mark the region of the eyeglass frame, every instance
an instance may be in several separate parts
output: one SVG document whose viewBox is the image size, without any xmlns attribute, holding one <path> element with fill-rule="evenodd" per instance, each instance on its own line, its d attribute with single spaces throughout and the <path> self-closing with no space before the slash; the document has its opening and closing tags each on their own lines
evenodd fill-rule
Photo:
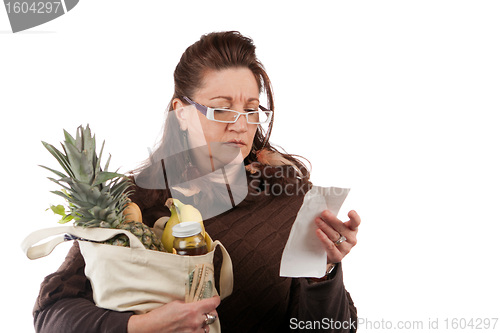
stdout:
<svg viewBox="0 0 500 333">
<path fill-rule="evenodd" d="M 236 123 L 241 115 L 245 115 L 246 120 L 248 124 L 253 124 L 258 125 L 269 124 L 272 119 L 273 111 L 266 108 L 261 105 L 258 107 L 262 110 L 257 111 L 245 112 L 240 112 L 235 110 L 218 108 L 212 108 L 198 103 L 193 101 L 187 97 L 183 95 L 183 99 L 187 101 L 190 104 L 196 107 L 196 109 L 202 113 L 208 119 L 212 121 L 223 123 Z M 226 121 L 216 120 L 214 117 L 214 111 L 218 109 L 228 111 L 236 112 L 238 115 L 234 121 Z M 252 113 L 259 112 L 259 111 L 270 112 L 269 116 L 264 123 L 259 122 L 257 123 L 249 121 L 248 114 Z"/>
</svg>

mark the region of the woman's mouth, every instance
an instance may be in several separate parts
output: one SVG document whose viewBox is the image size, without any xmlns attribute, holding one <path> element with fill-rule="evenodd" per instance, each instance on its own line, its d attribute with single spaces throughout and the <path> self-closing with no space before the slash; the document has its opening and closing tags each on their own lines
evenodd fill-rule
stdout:
<svg viewBox="0 0 500 333">
<path fill-rule="evenodd" d="M 240 140 L 233 140 L 225 142 L 225 144 L 234 147 L 241 148 L 247 145 L 246 144 L 246 143 Z"/>
</svg>

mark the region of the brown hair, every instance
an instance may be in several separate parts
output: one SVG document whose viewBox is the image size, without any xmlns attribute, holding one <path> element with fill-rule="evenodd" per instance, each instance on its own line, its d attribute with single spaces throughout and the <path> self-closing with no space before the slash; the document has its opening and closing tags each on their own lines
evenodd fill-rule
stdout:
<svg viewBox="0 0 500 333">
<path fill-rule="evenodd" d="M 202 36 L 199 40 L 187 48 L 183 54 L 174 72 L 174 93 L 168 107 L 169 111 L 173 111 L 173 100 L 177 98 L 183 101 L 182 96 L 192 97 L 196 91 L 202 86 L 204 75 L 209 71 L 240 67 L 248 68 L 255 76 L 260 93 L 265 92 L 267 97 L 267 108 L 274 111 L 274 98 L 270 80 L 262 64 L 256 57 L 256 48 L 252 40 L 236 31 L 210 33 Z M 159 147 L 154 151 L 148 164 L 148 161 L 139 171 L 144 172 L 146 168 L 152 167 L 152 162 L 161 160 L 163 156 L 178 155 L 177 163 L 179 168 L 186 168 L 184 161 L 189 160 L 189 151 L 182 149 L 184 140 L 180 131 L 178 122 L 173 112 L 168 112 L 163 137 Z M 270 144 L 269 139 L 274 121 L 274 113 L 266 135 L 263 129 L 259 124 L 253 143 L 251 152 L 245 159 L 245 165 L 258 163 L 257 154 L 259 150 L 265 149 L 278 153 L 277 149 Z M 285 159 L 289 161 L 300 171 L 302 180 L 309 181 L 309 172 L 302 162 L 293 155 L 280 153 Z M 172 151 L 175 147 L 179 147 L 178 151 Z M 288 182 L 287 178 L 279 182 Z M 295 178 L 289 181 L 297 182 Z M 153 170 L 148 170 L 147 175 Z"/>
</svg>

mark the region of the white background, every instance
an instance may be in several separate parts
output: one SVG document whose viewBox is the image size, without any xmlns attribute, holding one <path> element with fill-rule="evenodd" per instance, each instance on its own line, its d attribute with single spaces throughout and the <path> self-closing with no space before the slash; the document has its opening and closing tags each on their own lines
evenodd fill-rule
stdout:
<svg viewBox="0 0 500 333">
<path fill-rule="evenodd" d="M 106 140 L 105 151 L 113 154 L 112 165 L 126 171 L 139 165 L 159 137 L 165 109 L 173 91 L 172 73 L 184 49 L 206 32 L 235 29 L 255 39 L 258 55 L 266 67 L 274 85 L 276 101 L 276 120 L 272 140 L 290 152 L 303 155 L 313 163 L 312 178 L 317 185 L 353 188 L 340 214 L 344 220 L 349 209 L 356 209 L 363 219 L 357 247 L 344 259 L 344 279 L 358 309 L 359 317 L 372 322 L 372 327 L 360 326 L 359 332 L 383 331 L 380 322 L 422 321 L 426 329 L 429 319 L 439 319 L 439 331 L 444 331 L 446 318 L 473 318 L 498 317 L 500 306 L 498 258 L 500 182 L 498 113 L 500 109 L 500 4 L 495 1 L 347 1 L 341 2 L 319 1 L 112 1 L 82 0 L 71 12 L 53 21 L 18 34 L 12 34 L 5 10 L 0 6 L 0 93 L 2 160 L 2 299 L 0 313 L 3 327 L 16 327 L 15 332 L 33 332 L 31 312 L 42 278 L 56 270 L 69 248 L 69 243 L 59 247 L 49 257 L 29 262 L 18 245 L 30 231 L 56 225 L 56 217 L 44 209 L 60 200 L 48 191 L 58 189 L 46 177 L 51 174 L 36 165 L 58 166 L 39 141 L 43 140 L 55 144 L 63 140 L 62 128 L 74 133 L 77 125 L 89 123 L 100 141 Z"/>
</svg>

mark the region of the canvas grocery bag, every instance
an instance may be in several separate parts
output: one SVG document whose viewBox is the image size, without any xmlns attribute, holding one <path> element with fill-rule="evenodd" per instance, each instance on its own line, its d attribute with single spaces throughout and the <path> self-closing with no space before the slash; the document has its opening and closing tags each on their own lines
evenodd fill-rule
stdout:
<svg viewBox="0 0 500 333">
<path fill-rule="evenodd" d="M 214 250 L 219 247 L 222 253 L 222 264 L 220 274 L 220 296 L 222 300 L 233 292 L 233 275 L 231 258 L 222 244 L 218 241 L 210 242 L 209 246 L 210 252 L 204 255 L 196 256 L 183 256 L 146 249 L 136 236 L 126 230 L 101 228 L 87 228 L 71 226 L 62 226 L 39 230 L 32 233 L 22 242 L 21 247 L 29 259 L 37 259 L 50 254 L 57 245 L 68 239 L 68 235 L 85 240 L 78 240 L 81 252 L 86 263 L 85 274 L 92 284 L 94 300 L 97 306 L 117 311 L 133 311 L 138 314 L 145 313 L 173 300 L 185 300 L 186 288 L 186 281 L 197 265 L 213 265 Z M 126 234 L 130 240 L 130 247 L 124 247 L 98 243 L 112 238 L 119 234 Z M 211 332 L 220 332 L 220 325 L 217 318 L 216 322 L 210 326 Z M 213 295 L 217 295 L 217 290 L 213 287 Z M 45 243 L 37 244 L 41 241 L 48 239 Z"/>
</svg>

